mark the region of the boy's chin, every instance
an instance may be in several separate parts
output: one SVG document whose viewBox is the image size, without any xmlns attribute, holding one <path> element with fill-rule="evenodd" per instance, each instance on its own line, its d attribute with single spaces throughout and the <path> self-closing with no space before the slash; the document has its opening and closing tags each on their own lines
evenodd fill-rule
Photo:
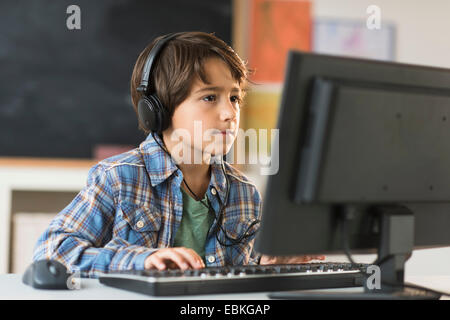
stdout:
<svg viewBox="0 0 450 320">
<path fill-rule="evenodd" d="M 213 157 L 217 157 L 224 156 L 231 150 L 231 146 L 218 146 L 208 154 L 212 155 L 210 156 Z"/>
</svg>

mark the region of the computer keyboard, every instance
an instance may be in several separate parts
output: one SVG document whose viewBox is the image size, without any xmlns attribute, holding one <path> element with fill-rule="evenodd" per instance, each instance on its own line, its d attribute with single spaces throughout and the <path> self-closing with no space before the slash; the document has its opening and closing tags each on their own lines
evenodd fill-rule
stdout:
<svg viewBox="0 0 450 320">
<path fill-rule="evenodd" d="M 363 275 L 366 271 L 367 264 L 337 263 L 327 262 L 325 263 L 298 264 L 239 266 L 217 267 L 209 267 L 201 269 L 177 270 L 164 270 L 126 271 L 107 273 L 100 276 L 99 281 L 105 285 L 155 296 L 194 295 L 251 292 L 298 290 L 349 287 L 360 287 L 363 283 Z"/>
</svg>

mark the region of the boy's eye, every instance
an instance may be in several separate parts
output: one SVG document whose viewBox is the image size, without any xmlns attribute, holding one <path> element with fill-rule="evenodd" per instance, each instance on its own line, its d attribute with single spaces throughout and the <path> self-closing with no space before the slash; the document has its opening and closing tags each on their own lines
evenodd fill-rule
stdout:
<svg viewBox="0 0 450 320">
<path fill-rule="evenodd" d="M 204 96 L 203 100 L 208 102 L 212 102 L 216 100 L 216 96 L 214 95 L 209 95 L 205 97 Z"/>
<path fill-rule="evenodd" d="M 233 103 L 240 103 L 241 101 L 241 100 L 240 96 L 233 96 L 230 98 Z"/>
<path fill-rule="evenodd" d="M 216 95 L 209 95 L 204 97 L 203 96 L 202 100 L 208 102 L 215 102 L 217 99 Z M 230 99 L 232 103 L 241 103 L 241 99 L 240 96 L 236 95 L 235 96 L 231 96 Z"/>
</svg>

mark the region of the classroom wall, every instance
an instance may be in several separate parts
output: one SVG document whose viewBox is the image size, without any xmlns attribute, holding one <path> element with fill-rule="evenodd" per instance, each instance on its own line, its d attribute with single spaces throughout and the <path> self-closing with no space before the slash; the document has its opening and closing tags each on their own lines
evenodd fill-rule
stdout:
<svg viewBox="0 0 450 320">
<path fill-rule="evenodd" d="M 401 62 L 436 66 L 450 68 L 450 42 L 448 38 L 448 32 L 450 29 L 450 1 L 446 0 L 421 1 L 417 0 L 342 0 L 314 0 L 313 11 L 314 18 L 326 17 L 356 19 L 367 19 L 366 8 L 370 5 L 377 5 L 381 10 L 381 22 L 386 21 L 392 22 L 396 24 L 397 30 L 396 61 Z"/>
</svg>

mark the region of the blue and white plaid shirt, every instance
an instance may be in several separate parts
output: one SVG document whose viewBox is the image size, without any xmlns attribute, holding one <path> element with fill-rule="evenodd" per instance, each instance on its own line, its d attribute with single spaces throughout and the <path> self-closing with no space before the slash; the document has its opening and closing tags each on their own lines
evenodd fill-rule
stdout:
<svg viewBox="0 0 450 320">
<path fill-rule="evenodd" d="M 58 214 L 38 240 L 34 253 L 33 260 L 46 259 L 54 259 L 64 264 L 71 272 L 78 271 L 94 278 L 103 272 L 134 269 L 143 271 L 145 259 L 159 248 L 173 247 L 175 235 L 182 219 L 183 208 L 182 195 L 180 188 L 183 176 L 171 157 L 164 152 L 150 134 L 147 139 L 137 148 L 125 153 L 103 160 L 90 169 L 86 185 L 69 205 Z M 220 206 L 217 196 L 225 203 L 226 181 L 220 164 L 211 164 L 211 180 L 206 194 L 216 214 L 205 244 L 206 266 L 243 265 L 257 263 L 259 256 L 253 250 L 254 236 L 248 237 L 240 243 L 232 246 L 222 246 L 216 238 L 215 230 Z M 257 188 L 240 172 L 225 162 L 225 169 L 230 185 L 229 197 L 224 213 L 223 224 L 228 236 L 239 238 L 256 219 L 260 219 L 262 200 Z M 247 234 L 254 234 L 259 225 L 257 224 L 249 229 Z M 219 237 L 222 243 L 228 243 L 220 230 Z M 154 136 L 161 145 L 161 138 Z"/>
</svg>

